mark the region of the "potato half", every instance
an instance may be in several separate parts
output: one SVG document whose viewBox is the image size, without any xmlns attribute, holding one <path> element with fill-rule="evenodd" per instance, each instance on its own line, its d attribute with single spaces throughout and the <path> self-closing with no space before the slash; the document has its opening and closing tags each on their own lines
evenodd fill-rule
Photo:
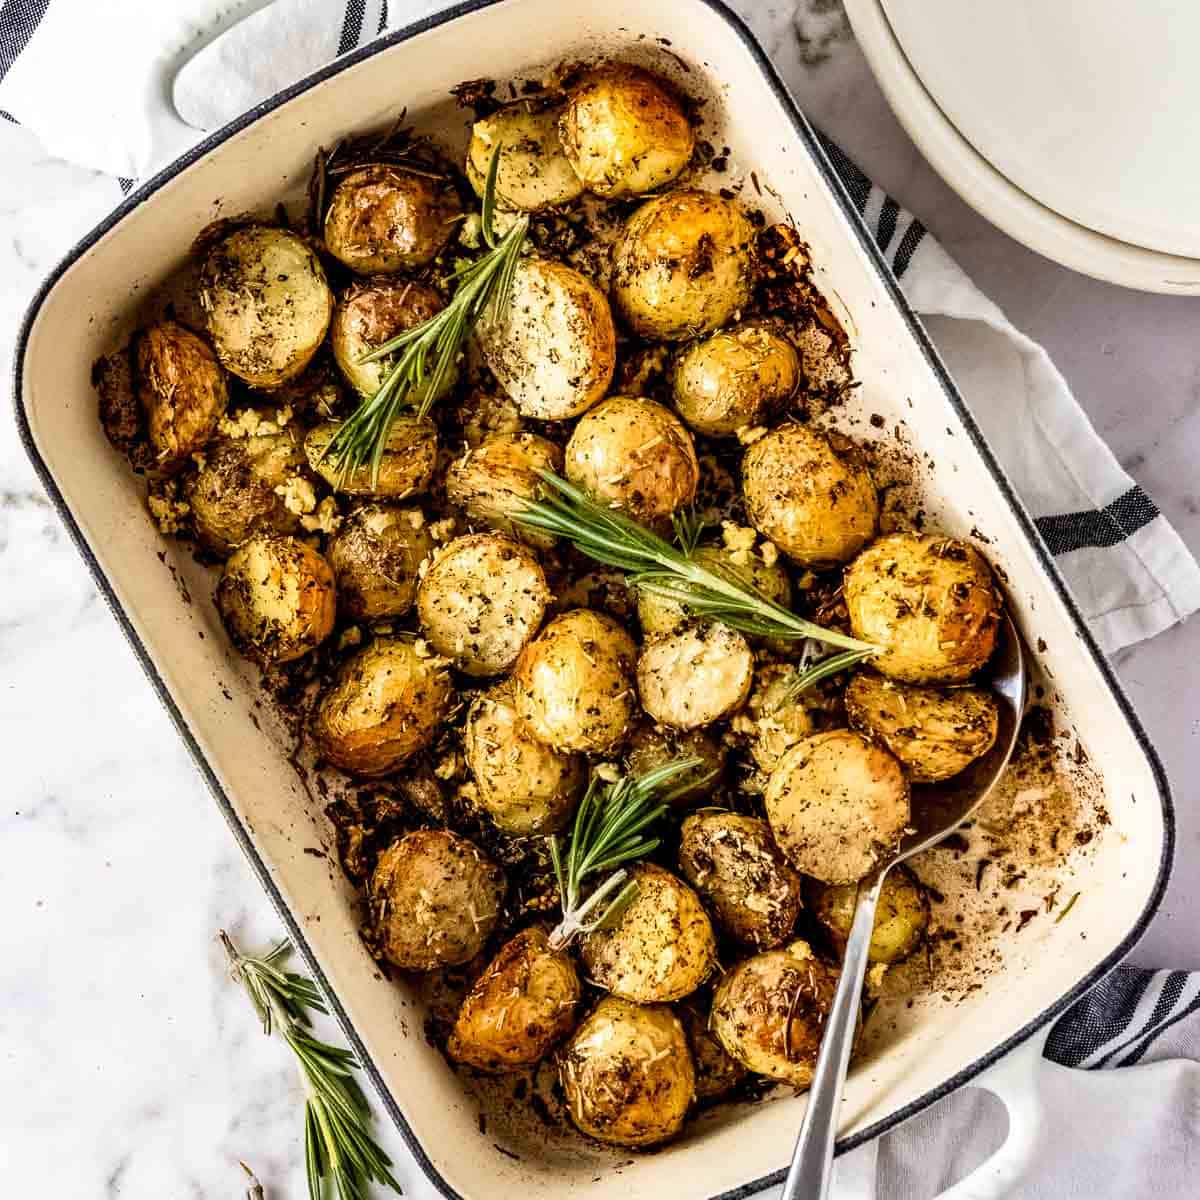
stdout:
<svg viewBox="0 0 1200 1200">
<path fill-rule="evenodd" d="M 673 807 L 685 809 L 710 796 L 719 786 L 726 759 L 725 743 L 699 729 L 684 731 L 647 722 L 638 727 L 631 736 L 625 754 L 625 764 L 630 774 L 641 775 L 679 759 L 696 757 L 702 761 L 697 766 L 673 779 L 667 794 Z"/>
<path fill-rule="evenodd" d="M 420 509 L 368 503 L 348 515 L 328 544 L 327 553 L 337 581 L 339 611 L 346 618 L 369 621 L 405 615 L 416 600 L 420 565 L 433 551 L 434 543 Z"/>
<path fill-rule="evenodd" d="M 870 964 L 892 964 L 909 956 L 919 944 L 929 925 L 930 914 L 928 897 L 915 876 L 905 865 L 890 870 L 883 883 L 868 953 Z M 844 953 L 857 903 L 859 886 L 850 884 L 822 888 L 812 911 L 825 927 L 839 953 Z"/>
<path fill-rule="evenodd" d="M 637 672 L 638 690 L 644 710 L 658 722 L 681 729 L 692 729 L 710 724 L 737 711 L 748 698 L 753 678 L 754 656 L 743 634 L 719 623 L 694 622 L 673 633 L 653 637 L 646 642 L 638 659 Z"/>
<path fill-rule="evenodd" d="M 311 466 L 331 487 L 342 493 L 400 500 L 421 493 L 428 488 L 437 464 L 438 431 L 432 422 L 412 415 L 401 415 L 394 419 L 387 436 L 376 482 L 369 462 L 343 475 L 326 452 L 339 426 L 337 422 L 324 422 L 311 429 L 305 439 L 305 452 Z"/>
</svg>

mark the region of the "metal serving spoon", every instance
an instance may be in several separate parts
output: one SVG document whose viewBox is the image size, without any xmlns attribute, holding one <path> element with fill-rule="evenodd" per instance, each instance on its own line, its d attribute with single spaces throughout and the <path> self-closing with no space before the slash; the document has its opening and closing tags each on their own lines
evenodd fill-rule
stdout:
<svg viewBox="0 0 1200 1200">
<path fill-rule="evenodd" d="M 1013 752 L 1026 701 L 1027 673 L 1020 638 L 1006 610 L 1000 629 L 999 643 L 990 666 L 990 685 L 999 702 L 999 730 L 994 746 L 959 775 L 943 784 L 919 786 L 913 793 L 912 831 L 905 836 L 895 854 L 861 882 L 854 918 L 847 941 L 838 987 L 827 1019 L 809 1095 L 809 1102 L 782 1194 L 782 1200 L 825 1200 L 829 1193 L 838 1111 L 856 1026 L 871 937 L 883 880 L 890 869 L 947 837 L 975 812 L 997 782 Z"/>
</svg>

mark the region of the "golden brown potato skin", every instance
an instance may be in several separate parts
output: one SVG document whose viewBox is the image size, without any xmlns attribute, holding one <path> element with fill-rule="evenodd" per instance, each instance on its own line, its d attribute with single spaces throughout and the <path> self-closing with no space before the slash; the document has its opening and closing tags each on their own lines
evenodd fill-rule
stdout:
<svg viewBox="0 0 1200 1200">
<path fill-rule="evenodd" d="M 837 985 L 837 972 L 815 956 L 806 942 L 799 939 L 785 948 L 761 953 L 736 965 L 722 977 L 713 998 L 711 1028 L 727 1052 L 751 1071 L 802 1089 L 811 1084 L 824 1027 Z"/>
<path fill-rule="evenodd" d="M 700 730 L 682 731 L 648 721 L 637 728 L 630 738 L 625 754 L 625 764 L 629 774 L 640 775 L 679 759 L 696 757 L 702 760 L 700 764 L 674 779 L 664 797 L 676 808 L 685 809 L 708 797 L 718 785 L 725 766 L 726 752 L 724 743 Z"/>
<path fill-rule="evenodd" d="M 673 633 L 654 636 L 645 642 L 637 662 L 637 686 L 643 708 L 655 721 L 680 729 L 693 729 L 708 725 L 738 710 L 748 698 L 753 678 L 754 656 L 743 634 L 717 622 L 692 622 Z"/>
<path fill-rule="evenodd" d="M 743 491 L 749 521 L 793 560 L 807 567 L 826 568 L 851 559 L 876 534 L 879 512 L 878 495 L 867 468 L 853 449 L 837 449 L 826 436 L 800 424 L 784 424 L 752 444 L 742 461 Z"/>
<path fill-rule="evenodd" d="M 581 955 L 589 977 L 615 995 L 639 1003 L 657 1003 L 678 1000 L 696 990 L 712 972 L 717 958 L 713 927 L 696 893 L 674 875 L 655 864 L 642 862 L 630 870 L 630 878 L 638 883 L 635 897 L 611 928 L 589 934 L 583 944 Z"/>
<path fill-rule="evenodd" d="M 403 970 L 424 971 L 464 963 L 480 952 L 497 921 L 505 890 L 504 873 L 469 840 L 445 829 L 418 830 L 401 837 L 380 855 L 369 885 L 368 903 L 382 952 L 388 961 Z"/>
<path fill-rule="evenodd" d="M 421 493 L 428 488 L 437 464 L 438 438 L 436 426 L 430 421 L 411 415 L 401 415 L 394 420 L 388 432 L 377 483 L 372 482 L 372 467 L 367 463 L 342 476 L 330 458 L 323 456 L 338 427 L 337 422 L 325 422 L 314 427 L 306 436 L 304 448 L 311 467 L 335 490 L 352 495 L 364 495 L 399 500 Z"/>
<path fill-rule="evenodd" d="M 584 187 L 563 150 L 558 131 L 562 105 L 545 105 L 532 99 L 518 100 L 475 122 L 465 164 L 466 175 L 476 193 L 482 198 L 492 157 L 498 146 L 501 154 L 496 183 L 497 202 L 501 207 L 521 211 L 536 212 L 569 204 L 582 194 Z"/>
<path fill-rule="evenodd" d="M 669 342 L 700 336 L 723 325 L 749 301 L 753 279 L 755 232 L 739 205 L 714 193 L 681 188 L 648 201 L 631 216 L 613 248 L 612 296 L 618 310 L 636 334 Z"/>
<path fill-rule="evenodd" d="M 430 262 L 448 242 L 461 215 L 461 206 L 453 188 L 445 181 L 431 179 L 388 164 L 370 164 L 347 174 L 335 188 L 324 222 L 324 241 L 329 252 L 351 270 L 363 275 L 390 273 L 420 267 Z"/>
<path fill-rule="evenodd" d="M 458 1014 L 446 1048 L 451 1058 L 482 1070 L 499 1073 L 531 1066 L 543 1058 L 572 1028 L 581 990 L 574 962 L 568 954 L 550 949 L 545 931 L 535 927 L 524 930 L 506 942 L 471 989 Z"/>
<path fill-rule="evenodd" d="M 605 1143 L 642 1148 L 662 1142 L 678 1133 L 695 1096 L 695 1071 L 684 1029 L 671 1009 L 663 1005 L 644 1006 L 607 996 L 598 1003 L 559 1053 L 559 1074 L 572 1122 L 584 1133 Z"/>
<path fill-rule="evenodd" d="M 328 543 L 327 554 L 336 578 L 339 610 L 343 616 L 368 621 L 405 615 L 416 600 L 420 563 L 432 553 L 434 545 L 420 509 L 381 504 L 367 504 L 351 512 Z"/>
<path fill-rule="evenodd" d="M 782 410 L 799 385 L 799 357 L 792 342 L 768 321 L 748 321 L 730 330 L 720 331 L 686 348 L 675 361 L 672 379 L 674 400 L 681 417 L 692 430 L 710 437 L 734 436 L 738 430 L 766 424 Z"/>
<path fill-rule="evenodd" d="M 606 63 L 587 72 L 571 90 L 559 127 L 559 137 L 568 162 L 587 190 L 610 199 L 641 195 L 675 179 L 689 164 L 695 139 L 682 105 L 663 82 L 648 72 L 624 63 Z"/>
<path fill-rule="evenodd" d="M 951 778 L 991 748 L 997 737 L 999 710 L 993 694 L 978 687 L 943 688 L 902 683 L 863 669 L 854 675 L 845 692 L 847 715 L 851 726 L 887 747 L 904 765 L 912 782 L 935 782 Z"/>
<path fill-rule="evenodd" d="M 694 1063 L 697 1099 L 701 1101 L 718 1099 L 737 1087 L 747 1076 L 747 1070 L 727 1053 L 709 1027 L 709 1014 L 707 1006 L 701 1008 L 694 999 L 681 1004 L 677 1010 L 686 1032 Z"/>
<path fill-rule="evenodd" d="M 567 478 L 606 505 L 623 509 L 639 521 L 654 524 L 693 501 L 700 472 L 691 435 L 672 412 L 651 400 L 633 397 L 614 397 L 601 402 L 579 420 L 565 449 L 565 469 Z"/>
<path fill-rule="evenodd" d="M 294 533 L 299 527 L 299 516 L 288 509 L 283 496 L 276 491 L 298 476 L 306 463 L 298 434 L 290 425 L 277 433 L 222 439 L 206 449 L 204 466 L 187 483 L 185 493 L 191 507 L 196 534 L 207 549 L 223 557 L 256 532 Z"/>
<path fill-rule="evenodd" d="M 986 560 L 967 542 L 942 536 L 895 533 L 878 539 L 850 564 L 844 575 L 845 599 L 854 636 L 883 647 L 884 652 L 871 660 L 873 668 L 888 677 L 912 683 L 963 682 L 986 663 L 994 650 L 1002 603 Z"/>
<path fill-rule="evenodd" d="M 871 964 L 893 964 L 909 956 L 918 946 L 928 927 L 930 915 L 928 897 L 913 873 L 907 867 L 899 866 L 891 870 L 884 880 L 867 957 Z M 857 902 L 858 884 L 823 887 L 813 909 L 814 915 L 826 928 L 839 954 L 844 953 Z"/>
<path fill-rule="evenodd" d="M 776 843 L 797 869 L 826 883 L 852 883 L 864 877 L 885 855 L 894 850 L 909 820 L 909 784 L 898 761 L 887 751 L 850 730 L 835 730 L 810 736 L 785 753 L 771 772 L 764 795 L 766 812 Z"/>
<path fill-rule="evenodd" d="M 379 638 L 350 658 L 339 671 L 336 681 L 321 697 L 313 719 L 312 732 L 322 759 L 356 776 L 374 779 L 391 773 L 431 740 L 452 704 L 453 689 L 443 660 L 419 655 L 414 644 L 404 639 Z"/>
<path fill-rule="evenodd" d="M 235 550 L 226 563 L 216 590 L 216 605 L 232 642 L 242 654 L 261 664 L 293 661 L 312 650 L 333 631 L 336 604 L 333 574 L 324 557 L 299 539 L 281 535 L 262 534 L 252 537 Z"/>
<path fill-rule="evenodd" d="M 611 618 L 588 609 L 574 609 L 550 621 L 536 639 L 522 652 L 513 674 L 518 713 L 536 738 L 560 750 L 607 754 L 619 746 L 626 737 L 638 707 L 634 683 L 636 648 L 628 634 Z"/>
<path fill-rule="evenodd" d="M 733 727 L 735 731 L 748 737 L 750 754 L 760 771 L 769 773 L 787 751 L 810 735 L 813 729 L 812 719 L 804 703 L 804 695 L 787 698 L 789 684 L 794 678 L 794 668 L 788 664 L 768 663 L 757 667 L 753 688 L 744 712 L 735 717 Z"/>
<path fill-rule="evenodd" d="M 789 939 L 801 908 L 801 880 L 776 846 L 766 821 L 734 812 L 709 810 L 688 816 L 682 826 L 678 860 L 683 875 L 710 905 L 720 926 L 738 940 L 757 949 L 770 949 Z"/>
<path fill-rule="evenodd" d="M 166 470 L 179 465 L 204 447 L 213 435 L 229 401 L 226 377 L 215 354 L 201 338 L 176 322 L 164 321 L 148 327 L 136 340 L 136 393 L 146 419 L 146 427 L 156 467 Z"/>
</svg>

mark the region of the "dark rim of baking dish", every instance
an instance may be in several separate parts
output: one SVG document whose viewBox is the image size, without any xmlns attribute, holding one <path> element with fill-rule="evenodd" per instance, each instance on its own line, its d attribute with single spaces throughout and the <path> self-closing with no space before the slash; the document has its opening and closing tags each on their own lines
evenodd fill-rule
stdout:
<svg viewBox="0 0 1200 1200">
<path fill-rule="evenodd" d="M 298 922 L 293 918 L 246 830 L 83 536 L 32 437 L 22 395 L 24 360 L 30 331 L 46 297 L 68 268 L 144 200 L 205 154 L 293 98 L 362 61 L 435 27 L 508 0 L 468 0 L 359 47 L 258 105 L 205 139 L 134 191 L 63 258 L 39 288 L 24 317 L 18 337 L 14 366 L 14 398 L 20 438 L 60 517 L 273 904 L 308 967 L 319 982 L 340 1025 L 418 1164 L 443 1194 L 453 1200 L 464 1200 L 429 1159 L 325 976 Z M 1160 903 L 1169 878 L 1175 838 L 1175 820 L 1169 785 L 1157 754 L 1112 669 L 1096 643 L 1040 535 L 991 450 L 808 123 L 767 56 L 743 20 L 720 0 L 697 0 L 719 15 L 744 44 L 820 171 L 914 339 L 1037 554 L 1040 563 L 1075 622 L 1077 634 L 1095 662 L 1152 769 L 1161 800 L 1164 828 L 1161 856 L 1153 892 L 1128 933 L 1101 963 L 1023 1028 L 938 1086 L 880 1121 L 837 1142 L 838 1155 L 877 1137 L 969 1081 L 1067 1008 L 1125 957 L 1142 935 Z M 784 1180 L 786 1167 L 709 1198 L 713 1200 L 741 1200 Z"/>
</svg>

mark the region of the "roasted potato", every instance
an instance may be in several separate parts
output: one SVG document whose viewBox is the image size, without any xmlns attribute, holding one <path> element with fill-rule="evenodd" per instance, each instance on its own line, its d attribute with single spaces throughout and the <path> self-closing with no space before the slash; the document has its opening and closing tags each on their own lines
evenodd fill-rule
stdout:
<svg viewBox="0 0 1200 1200">
<path fill-rule="evenodd" d="M 425 971 L 466 962 L 480 952 L 497 921 L 505 891 L 504 873 L 468 839 L 445 829 L 411 831 L 381 853 L 369 884 L 368 904 L 381 951 L 388 962 L 404 970 Z"/>
<path fill-rule="evenodd" d="M 537 470 L 561 474 L 563 457 L 562 450 L 547 439 L 531 433 L 515 432 L 494 434 L 451 464 L 446 475 L 446 493 L 449 501 L 464 510 L 468 517 L 541 549 L 549 548 L 555 541 L 553 535 L 518 527 L 511 518 L 537 497 L 541 481 Z"/>
<path fill-rule="evenodd" d="M 562 421 L 583 414 L 604 396 L 613 377 L 616 350 L 615 330 L 607 299 L 587 277 L 564 264 L 544 257 L 525 257 L 518 264 L 507 303 L 498 309 L 490 308 L 477 323 L 474 333 L 486 364 L 525 417 Z"/>
<path fill-rule="evenodd" d="M 824 435 L 805 426 L 786 423 L 752 444 L 743 459 L 742 484 L 747 514 L 752 524 L 784 553 L 803 566 L 821 569 L 849 560 L 875 535 L 879 513 L 878 497 L 868 469 L 854 449 L 839 449 Z"/>
<path fill-rule="evenodd" d="M 675 179 L 688 166 L 694 147 L 693 131 L 681 103 L 664 82 L 649 72 L 625 63 L 605 63 L 586 72 L 572 88 L 558 129 L 562 148 L 573 171 L 590 192 L 612 199 L 643 195 Z"/>
<path fill-rule="evenodd" d="M 274 432 L 221 439 L 206 449 L 203 466 L 187 482 L 184 493 L 191 508 L 195 531 L 203 546 L 223 558 L 254 533 L 295 533 L 299 527 L 299 513 L 288 506 L 289 488 L 312 488 L 302 477 L 306 463 L 298 432 L 290 425 Z"/>
<path fill-rule="evenodd" d="M 812 733 L 813 723 L 802 696 L 788 697 L 788 687 L 796 675 L 793 666 L 769 662 L 757 667 L 753 687 L 744 712 L 734 719 L 734 731 L 747 736 L 751 755 L 756 766 L 762 771 L 769 773 L 785 753 Z"/>
<path fill-rule="evenodd" d="M 506 681 L 476 699 L 468 715 L 464 738 L 465 759 L 476 783 L 479 805 L 502 832 L 516 836 L 553 833 L 563 828 L 570 819 L 586 779 L 585 763 L 580 755 L 557 750 L 536 739 L 519 720 L 511 682 Z"/>
<path fill-rule="evenodd" d="M 618 311 L 637 334 L 658 340 L 675 341 L 701 336 L 721 326 L 742 309 L 750 299 L 754 270 L 754 228 L 739 205 L 714 193 L 682 188 L 646 202 L 629 218 L 613 249 L 612 295 Z"/>
<path fill-rule="evenodd" d="M 472 676 L 492 676 L 508 670 L 541 625 L 551 595 L 541 567 L 532 550 L 504 534 L 489 532 L 458 537 L 437 553 L 424 574 L 417 593 L 417 612 L 423 630 L 432 645 L 461 671 Z"/>
<path fill-rule="evenodd" d="M 557 132 L 563 105 L 528 97 L 507 105 L 474 123 L 466 161 L 466 174 L 476 193 L 482 197 L 492 157 L 497 151 L 501 155 L 497 173 L 496 200 L 501 207 L 513 210 L 536 212 L 569 204 L 582 194 L 584 186 L 565 153 Z"/>
<path fill-rule="evenodd" d="M 645 643 L 637 662 L 637 685 L 643 708 L 655 721 L 681 729 L 693 729 L 712 723 L 737 711 L 748 698 L 753 677 L 754 656 L 744 636 L 727 626 L 714 622 L 694 622 L 673 633 L 654 636 Z"/>
<path fill-rule="evenodd" d="M 885 676 L 912 683 L 951 683 L 964 681 L 987 662 L 994 649 L 1003 605 L 986 560 L 967 542 L 942 536 L 895 533 L 878 539 L 851 563 L 844 575 L 845 600 L 854 636 L 882 647 L 884 652 L 871 659 L 872 666 Z"/>
<path fill-rule="evenodd" d="M 884 879 L 868 953 L 870 964 L 893 964 L 907 957 L 916 949 L 928 927 L 930 915 L 928 899 L 918 880 L 907 867 L 901 866 L 892 869 Z M 828 931 L 838 953 L 844 953 L 857 904 L 858 884 L 823 887 L 811 911 Z"/>
<path fill-rule="evenodd" d="M 825 883 L 852 883 L 864 877 L 896 846 L 910 819 L 909 786 L 899 762 L 887 751 L 854 732 L 842 729 L 812 735 L 786 752 L 772 770 L 765 791 L 765 809 L 776 842 L 795 867 Z"/>
<path fill-rule="evenodd" d="M 451 706 L 453 690 L 444 660 L 421 654 L 412 641 L 396 638 L 378 638 L 342 664 L 334 683 L 322 694 L 313 718 L 312 731 L 321 758 L 355 776 L 374 779 L 389 774 L 430 742 Z"/>
<path fill-rule="evenodd" d="M 676 1015 L 665 1005 L 643 1006 L 611 996 L 602 998 L 559 1053 L 559 1076 L 572 1122 L 584 1133 L 600 1141 L 621 1146 L 642 1147 L 661 1143 L 678 1133 L 695 1097 L 695 1070 L 684 1029 Z"/>
<path fill-rule="evenodd" d="M 386 274 L 418 268 L 431 262 L 449 241 L 462 215 L 461 204 L 451 182 L 406 170 L 402 166 L 380 163 L 359 167 L 344 176 L 334 190 L 324 220 L 323 232 L 326 249 L 336 258 L 359 275 Z"/>
<path fill-rule="evenodd" d="M 437 429 L 431 421 L 411 415 L 400 415 L 394 419 L 388 431 L 377 482 L 373 482 L 371 465 L 367 463 L 344 475 L 325 453 L 339 426 L 337 422 L 324 422 L 311 429 L 305 439 L 304 448 L 311 467 L 333 488 L 342 493 L 400 500 L 419 494 L 428 488 L 437 464 L 438 440 Z"/>
<path fill-rule="evenodd" d="M 641 775 L 679 759 L 695 757 L 702 760 L 700 764 L 674 779 L 664 797 L 676 808 L 686 808 L 709 797 L 718 786 L 724 769 L 726 755 L 725 744 L 699 729 L 683 731 L 647 722 L 639 726 L 630 737 L 624 758 L 627 770 L 634 775 Z"/>
<path fill-rule="evenodd" d="M 762 321 L 748 321 L 729 330 L 720 331 L 685 348 L 676 359 L 672 374 L 672 388 L 676 408 L 687 425 L 698 433 L 713 437 L 727 437 L 745 429 L 767 424 L 779 414 L 797 390 L 800 378 L 799 356 L 793 343 L 773 323 Z"/>
<path fill-rule="evenodd" d="M 707 1005 L 701 1009 L 693 999 L 678 1006 L 677 1012 L 684 1026 L 694 1063 L 697 1099 L 701 1101 L 718 1099 L 737 1087 L 747 1076 L 747 1070 L 726 1051 L 709 1027 L 709 1013 Z"/>
<path fill-rule="evenodd" d="M 468 993 L 455 1021 L 447 1046 L 449 1057 L 488 1072 L 512 1071 L 538 1063 L 572 1028 L 581 988 L 574 962 L 567 953 L 551 949 L 545 931 L 534 926 L 521 932 L 506 942 Z"/>
<path fill-rule="evenodd" d="M 837 972 L 815 956 L 806 942 L 797 939 L 785 948 L 760 953 L 736 965 L 723 976 L 714 993 L 710 1026 L 727 1053 L 753 1072 L 804 1089 L 811 1084 L 824 1027 L 837 985 Z"/>
<path fill-rule="evenodd" d="M 668 1002 L 682 998 L 697 989 L 713 971 L 716 960 L 715 936 L 710 920 L 695 892 L 672 873 L 646 861 L 630 869 L 630 877 L 637 885 L 637 892 L 612 926 L 586 935 L 581 953 L 589 978 L 619 997 L 641 1003 Z"/>
<path fill-rule="evenodd" d="M 162 321 L 144 330 L 136 339 L 134 376 L 137 399 L 145 419 L 145 429 L 152 453 L 152 466 L 165 470 L 176 468 L 205 447 L 214 434 L 228 404 L 228 389 L 225 375 L 211 348 L 199 337 L 177 322 Z"/>
<path fill-rule="evenodd" d="M 201 274 L 201 301 L 210 337 L 223 367 L 255 388 L 273 389 L 300 375 L 324 340 L 333 313 L 333 296 L 318 258 L 307 242 L 287 229 L 251 224 L 234 230 L 210 247 Z"/>
<path fill-rule="evenodd" d="M 635 644 L 626 632 L 611 618 L 588 609 L 573 609 L 549 622 L 538 637 L 522 652 L 513 675 L 518 714 L 536 738 L 559 750 L 609 754 L 625 740 L 638 707 L 634 687 Z"/>
<path fill-rule="evenodd" d="M 730 811 L 706 810 L 687 817 L 682 825 L 678 864 L 684 876 L 711 907 L 720 926 L 738 940 L 757 949 L 770 949 L 789 939 L 801 909 L 801 879 L 776 846 L 766 821 Z"/>
<path fill-rule="evenodd" d="M 344 617 L 367 621 L 402 616 L 411 609 L 416 599 L 420 564 L 433 553 L 434 543 L 420 509 L 381 504 L 367 504 L 355 510 L 348 516 L 328 543 L 327 554 L 336 578 L 339 610 Z"/>
<path fill-rule="evenodd" d="M 954 776 L 992 747 L 998 732 L 999 709 L 993 694 L 976 686 L 947 688 L 905 684 L 865 670 L 858 672 L 844 691 L 847 713 L 851 726 L 887 747 L 903 764 L 912 782 L 937 782 Z"/>
<path fill-rule="evenodd" d="M 672 412 L 651 400 L 631 397 L 613 397 L 600 403 L 579 420 L 565 449 L 565 476 L 605 505 L 625 510 L 637 520 L 654 524 L 693 501 L 700 472 L 691 435 Z"/>
<path fill-rule="evenodd" d="M 295 660 L 316 647 L 333 631 L 336 605 L 334 576 L 325 558 L 301 540 L 282 535 L 258 534 L 243 542 L 226 562 L 216 589 L 216 605 L 232 642 L 243 655 L 263 665 Z"/>
</svg>

